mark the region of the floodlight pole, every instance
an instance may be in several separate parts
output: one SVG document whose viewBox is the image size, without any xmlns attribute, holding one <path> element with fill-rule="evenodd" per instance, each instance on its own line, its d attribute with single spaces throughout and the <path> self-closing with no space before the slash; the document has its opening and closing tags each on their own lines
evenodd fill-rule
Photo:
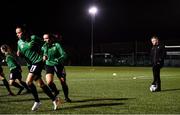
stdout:
<svg viewBox="0 0 180 115">
<path fill-rule="evenodd" d="M 94 28 L 95 16 L 97 12 L 97 8 L 94 6 L 90 8 L 89 11 L 89 12 L 91 16 L 91 56 L 90 54 L 91 62 L 91 66 L 93 66 L 94 56 Z"/>
<path fill-rule="evenodd" d="M 91 66 L 93 66 L 94 58 L 94 24 L 95 18 L 95 14 L 92 14 L 91 17 Z"/>
</svg>

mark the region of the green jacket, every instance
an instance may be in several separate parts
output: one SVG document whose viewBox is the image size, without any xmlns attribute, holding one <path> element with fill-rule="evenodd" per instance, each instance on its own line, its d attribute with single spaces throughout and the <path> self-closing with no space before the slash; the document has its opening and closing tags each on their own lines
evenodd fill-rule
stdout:
<svg viewBox="0 0 180 115">
<path fill-rule="evenodd" d="M 30 64 L 38 63 L 38 62 L 42 61 L 42 57 L 41 48 L 42 45 L 40 45 L 44 42 L 41 40 L 42 39 L 34 35 L 32 35 L 30 41 L 27 41 L 23 39 L 23 36 L 22 38 L 18 40 L 18 49 L 23 56 L 25 57 L 26 61 Z"/>
<path fill-rule="evenodd" d="M 61 64 L 63 63 L 67 56 L 65 52 L 61 46 L 58 42 L 55 42 L 50 45 L 46 43 L 43 45 L 42 49 L 43 55 L 48 57 L 48 59 L 46 61 L 46 65 L 52 66 L 56 65 Z"/>
</svg>

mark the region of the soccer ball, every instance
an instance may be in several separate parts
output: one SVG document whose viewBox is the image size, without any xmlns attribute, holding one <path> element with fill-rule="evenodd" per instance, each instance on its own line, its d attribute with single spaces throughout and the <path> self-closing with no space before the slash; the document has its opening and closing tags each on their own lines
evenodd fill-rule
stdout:
<svg viewBox="0 0 180 115">
<path fill-rule="evenodd" d="M 155 85 L 151 85 L 150 87 L 150 91 L 153 92 L 157 90 L 157 86 Z"/>
<path fill-rule="evenodd" d="M 113 76 L 116 76 L 118 74 L 114 73 L 113 72 Z"/>
</svg>

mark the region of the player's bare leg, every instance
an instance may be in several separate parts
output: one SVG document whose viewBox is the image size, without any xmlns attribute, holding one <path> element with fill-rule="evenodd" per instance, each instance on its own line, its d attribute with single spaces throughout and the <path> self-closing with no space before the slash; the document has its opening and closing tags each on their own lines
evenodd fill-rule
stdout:
<svg viewBox="0 0 180 115">
<path fill-rule="evenodd" d="M 40 107 L 41 103 L 39 99 L 36 87 L 33 83 L 34 78 L 33 77 L 33 73 L 29 73 L 27 78 L 26 81 L 26 82 L 28 86 L 31 91 L 32 94 L 34 98 L 34 102 L 35 101 L 32 107 L 32 111 L 34 111 L 38 109 Z"/>
</svg>

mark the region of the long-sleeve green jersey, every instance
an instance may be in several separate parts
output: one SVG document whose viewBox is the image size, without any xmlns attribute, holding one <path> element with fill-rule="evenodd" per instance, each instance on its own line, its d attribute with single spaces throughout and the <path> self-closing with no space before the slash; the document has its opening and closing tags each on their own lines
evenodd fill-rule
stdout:
<svg viewBox="0 0 180 115">
<path fill-rule="evenodd" d="M 25 38 L 20 38 L 18 41 L 18 49 L 20 52 L 25 58 L 29 65 L 30 64 L 34 64 L 40 62 L 42 59 L 41 46 L 43 45 L 40 45 L 44 42 L 41 40 L 42 39 L 34 35 L 32 35 L 30 41 L 27 41 L 23 39 Z"/>
<path fill-rule="evenodd" d="M 59 43 L 54 43 L 50 45 L 46 43 L 45 43 L 42 48 L 43 54 L 44 55 L 48 57 L 48 59 L 46 61 L 46 65 L 52 66 L 57 65 L 61 63 L 63 63 L 63 62 L 66 58 L 66 54 L 65 52 Z"/>
<path fill-rule="evenodd" d="M 10 70 L 20 67 L 20 66 L 15 59 L 11 54 L 6 54 L 6 62 Z"/>
</svg>

